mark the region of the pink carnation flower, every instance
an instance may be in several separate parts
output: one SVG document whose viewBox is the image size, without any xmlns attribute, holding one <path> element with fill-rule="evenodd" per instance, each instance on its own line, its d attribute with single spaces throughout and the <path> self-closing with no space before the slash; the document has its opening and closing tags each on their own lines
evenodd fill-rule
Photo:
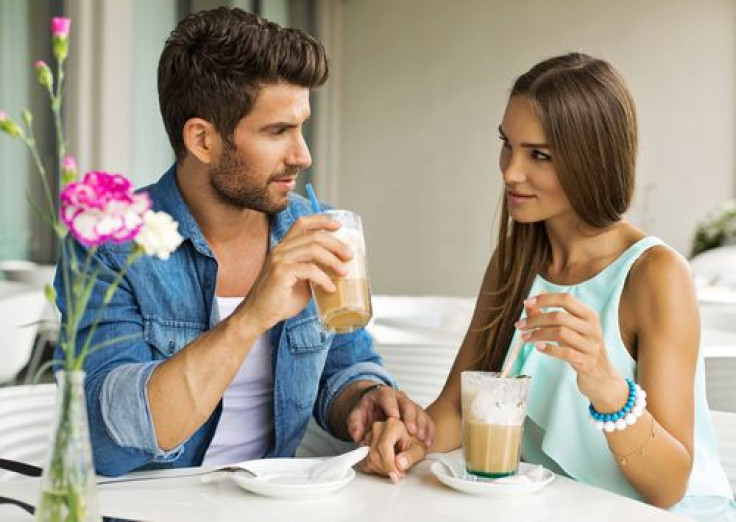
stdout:
<svg viewBox="0 0 736 522">
<path fill-rule="evenodd" d="M 63 163 L 62 168 L 68 170 L 76 170 L 77 166 L 75 158 L 71 156 L 66 156 L 63 161 Z"/>
<path fill-rule="evenodd" d="M 111 174 L 104 172 L 88 172 L 82 182 L 74 182 L 66 186 L 61 194 L 61 220 L 69 229 L 72 235 L 82 244 L 89 247 L 97 246 L 109 241 L 115 243 L 125 243 L 135 238 L 143 224 L 143 215 L 152 207 L 147 193 L 134 194 L 132 185 L 128 179 L 118 174 Z"/>
<path fill-rule="evenodd" d="M 41 85 L 48 88 L 52 86 L 53 82 L 53 76 L 51 71 L 48 65 L 45 61 L 41 60 L 37 60 L 34 64 L 37 71 L 37 76 Z"/>
<path fill-rule="evenodd" d="M 75 158 L 71 156 L 66 156 L 63 161 L 62 165 L 61 172 L 62 185 L 66 185 L 76 180 L 77 174 L 77 164 Z"/>
<path fill-rule="evenodd" d="M 71 19 L 63 17 L 53 17 L 51 25 L 52 31 L 52 35 L 58 37 L 67 37 L 70 31 Z"/>
</svg>

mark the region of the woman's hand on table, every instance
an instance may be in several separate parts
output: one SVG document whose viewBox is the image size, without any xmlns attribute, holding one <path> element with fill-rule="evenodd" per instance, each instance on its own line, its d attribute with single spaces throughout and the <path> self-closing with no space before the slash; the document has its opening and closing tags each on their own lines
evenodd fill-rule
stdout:
<svg viewBox="0 0 736 522">
<path fill-rule="evenodd" d="M 422 460 L 427 450 L 425 443 L 409 433 L 405 425 L 401 420 L 394 418 L 388 418 L 387 420 L 373 423 L 372 428 L 363 439 L 362 443 L 371 447 L 370 452 L 361 465 L 361 471 L 388 476 L 394 483 L 398 483 L 405 475 L 406 471 L 418 462 Z"/>
</svg>

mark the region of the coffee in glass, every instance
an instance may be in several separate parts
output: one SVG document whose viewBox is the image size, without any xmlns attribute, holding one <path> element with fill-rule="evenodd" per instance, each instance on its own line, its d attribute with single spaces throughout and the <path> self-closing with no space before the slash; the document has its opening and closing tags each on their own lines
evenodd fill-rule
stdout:
<svg viewBox="0 0 736 522">
<path fill-rule="evenodd" d="M 312 291 L 317 307 L 321 321 L 325 329 L 337 333 L 348 333 L 367 325 L 372 315 L 371 297 L 366 267 L 366 251 L 361 219 L 357 214 L 344 210 L 329 210 L 325 212 L 332 220 L 337 221 L 341 224 L 340 229 L 331 233 L 338 239 L 346 243 L 353 249 L 354 257 L 346 264 L 347 274 L 341 277 L 328 270 L 328 274 L 336 287 L 336 291 L 331 293 L 325 291 L 316 285 L 312 285 Z"/>
<path fill-rule="evenodd" d="M 484 478 L 497 478 L 516 474 L 518 467 L 530 378 L 526 376 L 514 377 L 502 377 L 496 372 L 464 371 L 461 376 L 463 450 L 466 472 L 474 476 Z"/>
</svg>

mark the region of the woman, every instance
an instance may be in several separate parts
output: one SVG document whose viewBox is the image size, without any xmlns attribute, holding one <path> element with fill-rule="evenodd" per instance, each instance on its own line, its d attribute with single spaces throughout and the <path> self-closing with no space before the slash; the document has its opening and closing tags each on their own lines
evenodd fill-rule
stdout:
<svg viewBox="0 0 736 522">
<path fill-rule="evenodd" d="M 506 190 L 496 251 L 490 260 L 471 324 L 440 397 L 427 409 L 436 425 L 429 451 L 445 452 L 461 446 L 460 371 L 471 369 L 499 371 L 513 346 L 524 343 L 510 373 L 533 376 L 522 453 L 524 460 L 538 463 L 558 473 L 662 507 L 672 507 L 687 497 L 720 497 L 725 507 L 733 496 L 717 457 L 715 440 L 706 405 L 702 372 L 696 371 L 699 354 L 699 316 L 688 263 L 672 249 L 622 219 L 633 195 L 637 144 L 637 128 L 634 103 L 621 77 L 609 63 L 577 52 L 543 61 L 516 80 L 499 129 L 502 146 L 499 162 Z M 377 424 L 368 438 L 374 449 L 364 465 L 368 470 L 387 474 L 397 481 L 428 449 L 409 435 L 401 422 L 391 420 Z M 619 412 L 626 405 L 630 392 L 629 379 L 646 391 L 647 408 L 635 423 L 613 431 L 595 430 L 588 421 L 591 414 Z"/>
</svg>

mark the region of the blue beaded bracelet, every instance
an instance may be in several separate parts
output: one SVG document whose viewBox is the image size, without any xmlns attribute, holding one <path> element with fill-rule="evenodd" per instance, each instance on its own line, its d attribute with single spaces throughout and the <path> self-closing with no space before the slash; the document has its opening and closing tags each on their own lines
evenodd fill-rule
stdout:
<svg viewBox="0 0 736 522">
<path fill-rule="evenodd" d="M 605 414 L 599 412 L 594 408 L 592 404 L 589 404 L 589 411 L 591 418 L 591 422 L 596 428 L 610 432 L 617 430 L 624 430 L 629 426 L 634 424 L 641 415 L 646 406 L 646 394 L 643 389 L 631 379 L 625 378 L 629 389 L 629 394 L 626 403 L 619 411 L 611 413 Z"/>
</svg>

